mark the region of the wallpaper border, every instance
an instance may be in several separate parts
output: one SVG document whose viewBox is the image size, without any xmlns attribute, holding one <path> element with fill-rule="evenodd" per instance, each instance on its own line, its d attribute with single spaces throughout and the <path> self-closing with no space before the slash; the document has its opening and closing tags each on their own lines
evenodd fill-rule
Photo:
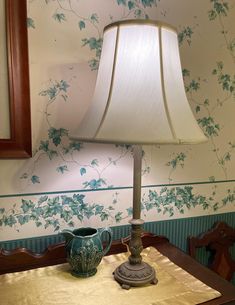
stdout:
<svg viewBox="0 0 235 305">
<path fill-rule="evenodd" d="M 52 191 L 38 192 L 26 193 L 22 193 L 8 194 L 0 195 L 0 200 L 1 198 L 20 197 L 27 196 L 48 195 L 56 194 L 75 193 L 86 193 L 93 192 L 119 190 L 131 189 L 134 187 L 132 186 L 122 186 L 118 187 L 112 187 L 92 189 L 76 189 L 70 190 Z M 166 187 L 182 186 L 193 185 L 201 185 L 212 184 L 212 185 L 224 183 L 234 183 L 235 179 L 230 179 L 232 180 L 227 180 L 209 181 L 189 182 L 185 183 L 157 184 L 146 185 L 142 185 L 142 189 L 147 188 Z"/>
</svg>

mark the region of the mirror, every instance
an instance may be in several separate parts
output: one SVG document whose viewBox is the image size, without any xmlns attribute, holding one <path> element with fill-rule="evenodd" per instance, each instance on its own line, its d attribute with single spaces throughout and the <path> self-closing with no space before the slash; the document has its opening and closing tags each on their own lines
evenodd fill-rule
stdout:
<svg viewBox="0 0 235 305">
<path fill-rule="evenodd" d="M 6 35 L 1 35 L 0 40 L 2 40 L 0 44 L 6 47 L 5 53 L 6 67 L 5 80 L 3 80 L 1 74 L 0 95 L 0 102 L 4 109 L 8 111 L 7 115 L 10 120 L 5 120 L 10 132 L 0 132 L 0 158 L 10 159 L 11 158 L 27 158 L 32 156 L 31 139 L 30 99 L 29 80 L 28 46 L 27 31 L 27 5 L 26 0 L 14 1 L 16 0 L 0 0 L 3 8 L 1 14 L 5 12 L 5 25 Z M 5 95 L 2 89 L 5 85 L 8 91 Z M 2 120 L 1 115 L 5 117 L 1 109 L 0 120 Z M 1 53 L 1 60 L 4 56 Z M 7 97 L 8 101 L 5 100 Z M 2 136 L 5 133 L 6 135 Z"/>
</svg>

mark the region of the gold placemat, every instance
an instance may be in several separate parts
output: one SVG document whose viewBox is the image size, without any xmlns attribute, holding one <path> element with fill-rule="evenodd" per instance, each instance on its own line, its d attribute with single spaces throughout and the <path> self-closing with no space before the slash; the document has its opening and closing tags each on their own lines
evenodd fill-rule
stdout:
<svg viewBox="0 0 235 305">
<path fill-rule="evenodd" d="M 70 273 L 70 268 L 68 264 L 47 267 L 26 271 L 8 274 L 0 276 L 0 299 L 2 304 L 7 305 L 112 305 L 128 305 L 132 304 L 139 305 L 187 305 L 198 304 L 219 297 L 221 294 L 217 291 L 209 287 L 173 263 L 167 258 L 158 252 L 155 248 L 149 247 L 142 252 L 143 259 L 156 269 L 158 284 L 124 290 L 120 286 L 113 278 L 112 273 L 118 265 L 127 259 L 129 254 L 125 253 L 104 257 L 95 276 L 88 278 L 75 278 Z"/>
</svg>

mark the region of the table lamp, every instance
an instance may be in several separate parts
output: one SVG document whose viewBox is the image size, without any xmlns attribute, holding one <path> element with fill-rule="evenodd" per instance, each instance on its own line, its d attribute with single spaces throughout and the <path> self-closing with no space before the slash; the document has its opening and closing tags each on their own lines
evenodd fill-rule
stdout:
<svg viewBox="0 0 235 305">
<path fill-rule="evenodd" d="M 133 192 L 133 218 L 130 222 L 131 226 L 131 237 L 129 247 L 131 253 L 127 261 L 120 265 L 114 272 L 114 278 L 121 284 L 123 288 L 128 289 L 132 286 L 142 286 L 149 283 L 157 284 L 155 271 L 150 265 L 142 261 L 141 252 L 143 248 L 141 239 L 142 227 L 144 222 L 141 218 L 141 178 L 142 144 L 190 144 L 203 142 L 207 140 L 197 123 L 192 112 L 185 93 L 180 60 L 177 33 L 176 29 L 165 23 L 149 20 L 126 20 L 112 23 L 104 28 L 103 44 L 96 84 L 93 98 L 87 112 L 72 137 L 80 141 L 108 143 L 133 144 L 134 171 Z"/>
</svg>

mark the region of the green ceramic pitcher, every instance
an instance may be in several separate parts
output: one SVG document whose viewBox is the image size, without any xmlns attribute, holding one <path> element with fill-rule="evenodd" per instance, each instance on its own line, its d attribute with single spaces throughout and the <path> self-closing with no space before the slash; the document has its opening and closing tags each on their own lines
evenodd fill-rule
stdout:
<svg viewBox="0 0 235 305">
<path fill-rule="evenodd" d="M 72 231 L 68 230 L 64 230 L 60 233 L 64 236 L 66 242 L 65 246 L 67 254 L 67 259 L 72 269 L 71 273 L 75 276 L 80 277 L 88 277 L 94 275 L 97 271 L 97 267 L 101 261 L 103 256 L 109 251 L 112 241 L 112 232 L 110 228 L 97 229 L 89 227 L 76 229 Z M 104 232 L 108 232 L 108 242 L 104 250 L 102 245 L 101 237 Z"/>
</svg>

